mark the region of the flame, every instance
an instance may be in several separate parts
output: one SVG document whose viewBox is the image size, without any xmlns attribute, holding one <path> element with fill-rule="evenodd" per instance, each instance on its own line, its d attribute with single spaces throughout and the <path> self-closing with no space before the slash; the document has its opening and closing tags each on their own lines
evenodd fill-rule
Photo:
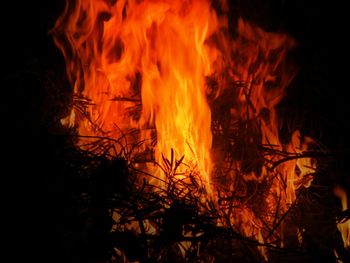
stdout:
<svg viewBox="0 0 350 263">
<path fill-rule="evenodd" d="M 340 220 L 337 224 L 337 227 L 339 231 L 341 234 L 344 246 L 344 248 L 350 248 L 350 220 L 348 219 L 342 219 L 344 220 Z M 348 208 L 348 203 L 347 194 L 345 190 L 339 186 L 336 186 L 334 189 L 334 194 L 341 200 L 342 210 L 342 211 L 346 211 Z"/>
<path fill-rule="evenodd" d="M 273 238 L 266 226 L 271 230 L 276 224 L 274 217 L 283 215 L 296 199 L 296 190 L 301 187 L 309 187 L 313 179 L 312 174 L 317 165 L 308 157 L 298 158 L 314 143 L 311 139 L 301 135 L 299 131 L 294 132 L 289 143 L 282 144 L 279 137 L 280 126 L 276 107 L 285 95 L 285 91 L 296 73 L 295 69 L 286 62 L 287 53 L 297 44 L 289 35 L 280 33 L 269 33 L 239 18 L 235 35 L 229 34 L 228 18 L 224 13 L 228 11 L 227 1 L 221 0 L 222 15 L 218 14 L 209 0 L 140 0 L 77 0 L 67 2 L 65 10 L 56 23 L 53 31 L 55 43 L 64 55 L 68 77 L 74 89 L 73 107 L 71 113 L 61 121 L 65 126 L 75 127 L 81 136 L 102 136 L 125 141 L 116 151 L 126 148 L 126 159 L 135 160 L 137 156 L 152 151 L 151 158 L 158 164 L 164 163 L 173 175 L 181 179 L 194 170 L 200 175 L 208 197 L 214 199 L 222 213 L 230 217 L 230 221 L 217 224 L 233 226 L 245 235 L 261 242 L 268 242 Z M 255 192 L 247 189 L 246 185 L 254 182 L 257 189 L 265 184 L 267 190 L 260 208 L 268 212 L 259 217 L 253 203 Z M 226 208 L 214 194 L 214 189 L 224 189 L 227 197 L 233 193 L 243 196 L 233 209 Z M 159 166 L 152 166 L 149 161 L 142 167 L 159 178 L 166 180 Z M 256 155 L 260 144 L 265 148 L 264 159 L 255 164 L 246 162 Z M 245 141 L 227 139 L 228 130 L 237 134 L 241 128 L 247 136 Z M 229 156 L 234 162 L 228 162 L 224 152 L 228 149 L 242 149 L 242 156 Z M 220 184 L 215 178 L 214 171 L 225 171 L 225 184 Z M 267 260 L 266 249 L 260 247 L 261 254 Z M 288 159 L 282 152 L 289 153 Z"/>
<path fill-rule="evenodd" d="M 173 148 L 176 160 L 185 155 L 184 163 L 197 167 L 205 182 L 209 182 L 212 165 L 210 151 L 212 141 L 211 128 L 211 113 L 206 98 L 205 76 L 210 75 L 215 54 L 205 43 L 206 39 L 218 29 L 219 23 L 216 13 L 212 10 L 208 1 L 119 1 L 111 5 L 108 1 L 86 1 L 80 0 L 73 3 L 68 3 L 65 11 L 56 24 L 56 31 L 65 32 L 55 36 L 55 43 L 62 51 L 67 62 L 67 71 L 69 78 L 74 85 L 74 92 L 91 100 L 92 106 L 86 109 L 84 116 L 79 118 L 76 109 L 62 123 L 72 125 L 77 122 L 80 135 L 101 135 L 108 132 L 108 136 L 119 138 L 119 133 L 128 134 L 132 128 L 140 132 L 134 141 L 140 140 L 151 141 L 150 129 L 156 129 L 157 144 L 154 148 L 155 160 L 160 163 L 162 155 L 168 157 Z M 142 111 L 131 111 L 142 103 Z M 146 143 L 144 149 L 151 146 Z"/>
</svg>

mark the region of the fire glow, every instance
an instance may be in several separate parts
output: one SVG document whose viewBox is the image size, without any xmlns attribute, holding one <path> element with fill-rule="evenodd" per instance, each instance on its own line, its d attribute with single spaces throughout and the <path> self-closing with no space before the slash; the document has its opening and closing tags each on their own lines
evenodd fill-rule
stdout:
<svg viewBox="0 0 350 263">
<path fill-rule="evenodd" d="M 227 4 L 221 0 L 221 13 L 213 8 L 209 0 L 188 1 L 182 0 L 121 0 L 117 1 L 97 0 L 67 1 L 66 10 L 57 21 L 53 32 L 55 42 L 65 56 L 68 77 L 74 89 L 73 108 L 69 115 L 61 120 L 63 124 L 77 129 L 77 133 L 83 137 L 76 144 L 84 143 L 87 137 L 95 138 L 107 137 L 124 142 L 115 152 L 123 151 L 123 157 L 128 159 L 130 164 L 161 180 L 151 179 L 152 183 L 162 187 L 167 178 L 161 163 L 173 171 L 172 176 L 185 181 L 189 173 L 197 173 L 198 183 L 204 190 L 200 198 L 213 200 L 221 213 L 229 214 L 230 222 L 217 220 L 223 227 L 232 227 L 245 236 L 262 243 L 280 240 L 280 247 L 284 245 L 282 224 L 278 225 L 274 216 L 282 216 L 295 201 L 297 188 L 310 186 L 316 167 L 315 161 L 309 157 L 295 158 L 315 144 L 312 139 L 301 135 L 298 130 L 293 132 L 289 143 L 281 143 L 279 136 L 280 120 L 275 109 L 296 73 L 295 67 L 287 62 L 287 54 L 297 43 L 287 34 L 266 32 L 241 18 L 237 18 L 236 28 L 231 32 L 227 15 Z M 262 186 L 265 190 L 263 203 L 259 204 L 259 213 L 253 203 Z M 233 195 L 238 196 L 234 204 L 228 205 L 222 200 Z M 266 251 L 262 247 L 259 252 L 267 259 Z M 289 153 L 287 161 L 284 152 Z M 245 138 L 241 142 L 237 138 Z M 145 161 L 137 161 L 142 157 Z"/>
</svg>

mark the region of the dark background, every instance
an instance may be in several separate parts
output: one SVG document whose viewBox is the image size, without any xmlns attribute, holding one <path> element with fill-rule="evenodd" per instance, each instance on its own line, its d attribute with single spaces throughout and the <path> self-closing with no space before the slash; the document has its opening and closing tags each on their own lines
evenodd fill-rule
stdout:
<svg viewBox="0 0 350 263">
<path fill-rule="evenodd" d="M 52 0 L 48 1 L 15 1 L 2 7 L 1 18 L 1 99 L 2 135 L 3 166 L 1 174 L 5 215 L 9 222 L 3 226 L 8 234 L 6 241 L 11 247 L 12 262 L 32 258 L 37 262 L 75 262 L 74 248 L 80 244 L 75 238 L 76 211 L 71 199 L 70 185 L 60 169 L 62 160 L 57 160 L 56 151 L 64 140 L 52 134 L 57 119 L 65 113 L 70 88 L 66 78 L 63 58 L 54 45 L 49 32 L 64 6 L 64 0 Z M 230 1 L 232 19 L 240 15 L 269 31 L 286 31 L 298 41 L 299 46 L 295 53 L 300 68 L 300 72 L 291 85 L 287 97 L 280 107 L 281 112 L 296 119 L 300 118 L 299 124 L 304 130 L 333 151 L 348 153 L 350 145 L 349 119 L 350 105 L 348 94 L 349 84 L 349 52 L 348 27 L 350 15 L 345 1 L 263 0 Z M 349 180 L 346 154 L 340 156 L 335 164 L 334 175 L 330 175 L 330 184 L 339 183 L 348 186 Z"/>
</svg>

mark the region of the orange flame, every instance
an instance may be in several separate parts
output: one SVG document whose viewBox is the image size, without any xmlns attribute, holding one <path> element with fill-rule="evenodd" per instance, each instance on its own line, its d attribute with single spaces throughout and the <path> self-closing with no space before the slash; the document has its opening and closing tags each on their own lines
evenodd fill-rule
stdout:
<svg viewBox="0 0 350 263">
<path fill-rule="evenodd" d="M 89 118 L 79 118 L 74 112 L 61 123 L 72 125 L 75 121 L 81 135 L 96 135 L 109 132 L 109 136 L 116 137 L 120 136 L 119 132 L 127 133 L 132 127 L 141 131 L 136 140 L 149 140 L 151 136 L 148 129 L 155 128 L 157 132 L 157 144 L 154 149 L 156 161 L 160 161 L 163 153 L 166 157 L 174 148 L 176 160 L 185 155 L 184 162 L 192 166 L 196 165 L 205 182 L 209 182 L 212 165 L 210 154 L 212 140 L 211 129 L 211 114 L 206 98 L 205 76 L 211 74 L 215 53 L 205 43 L 206 39 L 218 29 L 219 24 L 216 14 L 208 1 L 119 1 L 112 5 L 107 1 L 79 1 L 73 6 L 69 3 L 64 13 L 57 22 L 55 28 L 64 35 L 56 34 L 55 41 L 58 47 L 62 50 L 66 60 L 68 75 L 74 86 L 74 92 L 91 100 L 92 106 L 88 108 L 84 116 Z M 133 111 L 141 102 L 143 111 Z"/>
<path fill-rule="evenodd" d="M 228 127 L 220 126 L 219 131 L 230 129 L 239 121 L 248 120 L 245 128 L 249 129 L 249 120 L 253 120 L 260 125 L 255 130 L 255 135 L 249 136 L 243 148 L 248 148 L 250 144 L 261 145 L 276 152 L 287 151 L 293 156 L 301 155 L 313 142 L 296 131 L 288 145 L 282 145 L 279 138 L 279 123 L 275 108 L 284 96 L 285 90 L 296 73 L 285 61 L 288 51 L 295 46 L 294 40 L 285 34 L 270 33 L 239 19 L 235 37 L 229 35 L 227 16 L 219 16 L 208 0 L 187 1 L 159 0 L 77 0 L 67 2 L 66 9 L 56 23 L 54 31 L 54 40 L 66 59 L 68 77 L 74 88 L 74 106 L 71 113 L 62 120 L 62 124 L 77 128 L 79 134 L 85 136 L 105 136 L 116 139 L 124 138 L 126 142 L 123 146 L 131 154 L 125 157 L 132 159 L 145 152 L 153 151 L 155 161 L 161 164 L 163 155 L 166 159 L 183 160 L 186 165 L 179 167 L 176 175 L 181 177 L 188 172 L 188 167 L 196 169 L 210 197 L 219 202 L 212 189 L 217 186 L 212 177 L 215 167 L 228 167 L 226 194 L 244 192 L 237 182 L 248 183 L 253 180 L 256 184 L 264 183 L 270 188 L 261 207 L 270 212 L 263 217 L 270 229 L 274 227 L 273 215 L 282 215 L 296 199 L 296 191 L 300 186 L 309 187 L 312 180 L 311 174 L 316 165 L 311 158 L 292 158 L 285 160 L 282 154 L 266 154 L 263 163 L 255 169 L 245 169 L 244 160 L 235 158 L 234 164 L 229 166 L 218 150 L 212 147 L 214 122 L 212 115 L 217 104 L 229 108 Z M 264 227 L 261 218 L 256 217 L 254 208 L 250 201 L 254 193 L 230 212 L 230 222 L 219 222 L 224 225 L 235 224 L 241 232 L 262 242 L 272 238 Z M 148 164 L 144 167 L 151 173 L 163 176 L 159 169 Z M 208 85 L 209 78 L 215 78 L 218 85 Z M 222 1 L 222 12 L 228 9 L 227 1 Z M 273 162 L 280 162 L 275 168 L 265 165 Z M 265 249 L 261 248 L 261 252 L 267 260 Z M 229 147 L 237 148 L 237 141 Z M 221 119 L 220 112 L 214 118 Z M 222 212 L 226 214 L 225 208 L 221 207 Z M 227 145 L 225 140 L 220 147 Z"/>
<path fill-rule="evenodd" d="M 350 222 L 349 218 L 348 220 L 344 219 L 346 220 L 342 220 L 336 224 L 339 231 L 341 234 L 343 242 L 345 248 L 350 248 Z M 337 186 L 334 188 L 334 192 L 337 197 L 341 200 L 342 210 L 343 211 L 344 211 L 348 209 L 348 203 L 347 194 L 345 190 L 339 186 Z"/>
</svg>

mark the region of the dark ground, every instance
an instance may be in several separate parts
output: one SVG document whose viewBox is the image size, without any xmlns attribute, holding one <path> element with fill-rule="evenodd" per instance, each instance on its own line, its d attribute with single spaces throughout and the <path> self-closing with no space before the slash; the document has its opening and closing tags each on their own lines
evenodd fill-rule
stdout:
<svg viewBox="0 0 350 263">
<path fill-rule="evenodd" d="M 64 62 L 59 51 L 55 47 L 48 32 L 64 5 L 63 1 L 54 0 L 50 1 L 32 1 L 14 2 L 2 7 L 1 28 L 1 65 L 1 89 L 2 93 L 1 108 L 3 141 L 1 149 L 4 163 L 1 174 L 3 194 L 2 200 L 6 209 L 1 213 L 10 222 L 2 225 L 7 234 L 5 243 L 10 244 L 11 263 L 34 258 L 34 262 L 74 262 L 83 261 L 82 256 L 77 255 L 82 242 L 76 238 L 79 225 L 77 211 L 71 195 L 74 186 L 67 175 L 65 160 L 58 158 L 57 151 L 65 142 L 62 137 L 53 135 L 54 120 L 64 114 L 67 93 L 69 86 L 64 74 Z M 349 123 L 350 110 L 348 93 L 349 85 L 349 55 L 348 24 L 350 15 L 345 1 L 337 1 L 267 0 L 263 1 L 251 0 L 232 1 L 232 15 L 239 14 L 268 30 L 281 30 L 289 32 L 300 44 L 296 56 L 301 70 L 290 88 L 287 98 L 280 107 L 280 111 L 299 119 L 305 130 L 332 150 L 348 153 L 338 158 L 329 179 L 329 184 L 338 183 L 349 187 L 348 157 L 350 150 L 350 127 Z"/>
</svg>

